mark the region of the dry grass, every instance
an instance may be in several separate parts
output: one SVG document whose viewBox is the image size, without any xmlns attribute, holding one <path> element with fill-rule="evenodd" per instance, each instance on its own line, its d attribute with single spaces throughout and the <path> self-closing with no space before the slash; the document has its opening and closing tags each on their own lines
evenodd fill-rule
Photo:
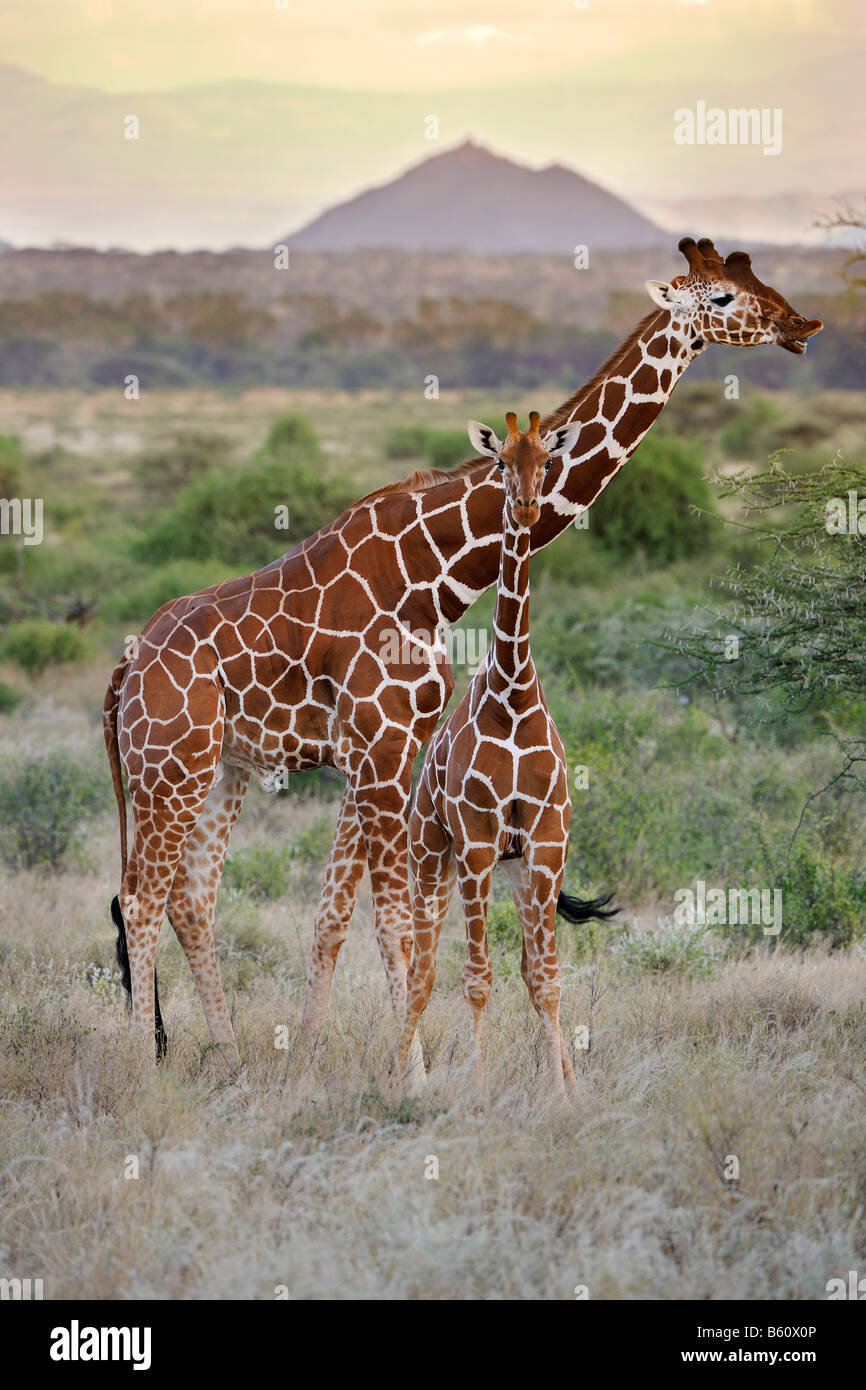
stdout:
<svg viewBox="0 0 866 1390">
<path fill-rule="evenodd" d="M 584 1082 L 576 1110 L 552 1108 L 540 1088 L 543 1048 L 512 956 L 500 956 L 489 1015 L 487 1080 L 480 1093 L 467 1075 L 459 920 L 450 923 L 423 1035 L 432 1069 L 430 1088 L 421 1100 L 402 1100 L 387 1080 L 390 1022 L 367 896 L 361 901 L 338 972 L 330 1029 L 311 1060 L 274 1046 L 276 1027 L 298 1024 L 319 870 L 299 864 L 291 893 L 272 905 L 224 894 L 218 927 L 222 965 L 247 1066 L 242 1085 L 224 1087 L 186 967 L 167 928 L 159 951 L 172 1056 L 156 1076 L 139 1069 L 114 971 L 107 905 L 117 871 L 113 821 L 106 816 L 88 848 L 88 864 L 56 874 L 5 874 L 0 885 L 4 919 L 0 952 L 0 1274 L 44 1278 L 46 1298 L 271 1298 L 280 1284 L 295 1298 L 571 1298 L 582 1283 L 593 1298 L 821 1298 L 828 1279 L 863 1265 L 865 962 L 861 954 L 777 956 L 729 962 L 708 980 L 628 974 L 604 957 L 595 969 L 565 958 L 564 1020 L 570 1037 L 578 1024 L 591 1025 L 591 1051 L 576 1053 Z M 281 843 L 324 812 L 313 803 L 275 804 L 258 797 L 239 825 L 238 841 Z M 725 1182 L 722 1169 L 731 1153 L 739 1159 L 739 1182 Z M 123 1176 L 129 1155 L 138 1159 L 138 1179 Z M 431 1156 L 438 1160 L 438 1181 L 425 1177 Z"/>
</svg>

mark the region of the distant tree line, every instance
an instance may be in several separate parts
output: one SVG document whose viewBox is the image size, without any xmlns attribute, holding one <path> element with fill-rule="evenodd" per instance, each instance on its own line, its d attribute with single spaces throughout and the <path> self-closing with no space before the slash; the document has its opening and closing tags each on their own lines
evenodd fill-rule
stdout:
<svg viewBox="0 0 866 1390">
<path fill-rule="evenodd" d="M 265 310 L 234 291 L 199 291 L 176 294 L 161 301 L 149 293 L 110 302 L 55 288 L 29 298 L 0 301 L 0 386 L 102 388 L 116 385 L 132 372 L 150 389 L 206 385 L 245 388 L 258 385 L 347 389 L 412 387 L 434 372 L 444 389 L 553 386 L 569 389 L 592 372 L 643 312 L 643 300 L 612 293 L 604 328 L 548 322 L 516 303 L 492 297 L 420 299 L 412 315 L 388 319 L 324 294 L 305 294 L 277 301 Z M 866 373 L 866 308 L 843 293 L 806 296 L 802 312 L 825 318 L 825 334 L 795 375 L 786 354 L 770 352 L 749 356 L 748 380 L 757 386 L 803 385 L 859 389 Z M 722 349 L 696 362 L 690 376 L 718 378 L 745 367 L 736 349 Z"/>
</svg>

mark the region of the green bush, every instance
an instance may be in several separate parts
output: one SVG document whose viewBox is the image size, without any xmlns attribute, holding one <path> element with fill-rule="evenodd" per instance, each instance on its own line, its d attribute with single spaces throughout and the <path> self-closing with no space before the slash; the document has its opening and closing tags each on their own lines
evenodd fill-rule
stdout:
<svg viewBox="0 0 866 1390">
<path fill-rule="evenodd" d="M 275 901 L 288 891 L 291 880 L 291 866 L 289 852 L 283 847 L 273 847 L 266 845 L 252 845 L 233 852 L 225 863 L 224 880 L 228 886 L 253 898 L 263 901 Z"/>
<path fill-rule="evenodd" d="M 696 442 L 680 440 L 667 435 L 651 435 L 642 443 L 630 462 L 592 505 L 589 514 L 589 531 L 600 538 L 607 548 L 626 558 L 641 549 L 656 563 L 667 563 L 702 552 L 712 539 L 712 522 L 713 500 L 708 484 L 702 475 L 701 448 Z"/>
<path fill-rule="evenodd" d="M 700 925 L 689 926 L 677 924 L 667 919 L 658 923 L 656 928 L 640 932 L 629 932 L 620 937 L 614 948 L 614 957 L 627 967 L 639 973 L 661 974 L 670 972 L 682 974 L 690 978 L 711 975 L 724 960 L 729 948 L 728 943 Z"/>
<path fill-rule="evenodd" d="M 0 641 L 0 659 L 16 664 L 34 679 L 50 666 L 69 663 L 79 660 L 87 654 L 88 644 L 80 630 L 67 624 L 55 624 L 46 620 L 34 619 L 17 624 L 10 628 Z"/>
<path fill-rule="evenodd" d="M 57 754 L 16 766 L 7 766 L 0 774 L 0 851 L 4 860 L 13 867 L 31 868 L 43 862 L 57 868 L 71 850 L 79 849 L 85 824 L 104 810 L 110 801 L 110 788 L 104 768 L 75 761 L 66 754 Z"/>
<path fill-rule="evenodd" d="M 171 443 L 144 451 L 134 463 L 133 470 L 142 483 L 147 495 L 160 503 L 183 487 L 195 483 L 214 471 L 228 465 L 232 452 L 231 442 L 223 435 L 213 432 L 189 429 L 177 431 Z"/>
<path fill-rule="evenodd" d="M 775 886 L 781 890 L 782 918 L 781 942 L 790 947 L 800 948 L 821 941 L 833 948 L 848 946 L 866 930 L 866 871 L 849 869 L 820 857 L 805 846 L 796 851 L 776 880 Z M 758 938 L 762 936 L 761 927 L 745 928 Z"/>
<path fill-rule="evenodd" d="M 172 599 L 194 593 L 226 578 L 225 569 L 218 561 L 180 560 L 156 567 L 137 582 L 104 596 L 99 606 L 102 616 L 112 621 L 143 623 L 164 604 Z"/>
<path fill-rule="evenodd" d="M 322 817 L 306 829 L 300 832 L 292 844 L 276 846 L 257 844 L 240 849 L 231 854 L 225 865 L 224 878 L 229 886 L 254 898 L 264 901 L 274 901 L 289 891 L 294 878 L 294 865 L 300 865 L 304 871 L 314 870 L 318 873 L 328 856 L 333 840 L 333 828 L 328 818 Z"/>
<path fill-rule="evenodd" d="M 512 951 L 522 949 L 522 926 L 513 899 L 493 897 L 489 903 L 487 925 L 489 942 L 492 947 Z"/>
<path fill-rule="evenodd" d="M 20 442 L 17 437 L 0 434 L 0 498 L 10 499 L 21 494 L 22 489 L 24 458 Z"/>
<path fill-rule="evenodd" d="M 731 403 L 731 408 L 736 412 L 719 433 L 719 444 L 726 457 L 738 460 L 753 460 L 764 459 L 784 442 L 779 437 L 778 427 L 782 419 L 781 411 L 769 396 L 755 394 L 741 404 Z"/>
<path fill-rule="evenodd" d="M 11 713 L 21 703 L 22 696 L 10 686 L 4 682 L 0 681 L 0 715 Z"/>
<path fill-rule="evenodd" d="M 318 819 L 309 827 L 299 833 L 290 850 L 292 857 L 308 866 L 316 868 L 324 865 L 330 853 L 334 837 L 333 827 L 328 818 L 323 816 Z"/>
<path fill-rule="evenodd" d="M 323 471 L 324 461 L 314 431 L 304 417 L 291 414 L 279 418 L 249 467 L 222 468 L 179 492 L 170 511 L 147 530 L 134 547 L 138 558 L 155 564 L 179 558 L 200 560 L 217 559 L 226 564 L 251 568 L 266 564 L 331 521 L 355 499 L 356 490 L 346 478 L 329 478 Z M 287 510 L 287 525 L 278 527 L 275 521 L 283 519 L 282 508 Z"/>
<path fill-rule="evenodd" d="M 572 784 L 571 875 L 613 893 L 623 907 L 636 900 L 673 901 L 674 889 L 697 878 L 746 883 L 760 881 L 765 869 L 755 863 L 758 826 L 767 815 L 787 815 L 792 827 L 809 786 L 802 772 L 790 767 L 785 785 L 766 788 L 752 775 L 755 767 L 766 770 L 766 759 L 745 738 L 734 745 L 715 731 L 711 717 L 693 705 L 684 708 L 672 696 L 646 692 L 622 695 L 563 693 L 548 689 L 549 704 L 564 742 Z M 580 767 L 588 768 L 588 786 L 577 780 Z"/>
<path fill-rule="evenodd" d="M 472 452 L 467 433 L 464 429 L 441 429 L 419 424 L 413 424 L 395 428 L 386 436 L 385 449 L 386 456 L 393 459 L 425 459 L 430 466 L 439 469 L 448 469 L 472 457 Z"/>
<path fill-rule="evenodd" d="M 430 428 L 426 425 L 415 424 L 398 427 L 390 430 L 385 439 L 384 450 L 386 457 L 393 459 L 415 459 L 425 457 Z"/>
<path fill-rule="evenodd" d="M 449 469 L 469 459 L 474 455 L 466 430 L 429 430 L 424 453 L 432 467 L 438 469 Z"/>
</svg>

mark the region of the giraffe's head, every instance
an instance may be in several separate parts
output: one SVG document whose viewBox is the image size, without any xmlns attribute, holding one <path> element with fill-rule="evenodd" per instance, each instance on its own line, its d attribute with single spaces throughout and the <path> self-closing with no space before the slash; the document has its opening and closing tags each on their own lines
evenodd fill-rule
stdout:
<svg viewBox="0 0 866 1390">
<path fill-rule="evenodd" d="M 502 443 L 490 427 L 476 421 L 467 423 L 470 441 L 479 454 L 494 459 L 503 477 L 507 500 L 513 519 L 518 526 L 531 527 L 538 518 L 540 511 L 540 496 L 546 472 L 554 458 L 568 455 L 576 442 L 581 426 L 579 422 L 555 427 L 541 437 L 539 412 L 531 411 L 529 417 L 529 428 L 525 433 L 518 430 L 516 413 L 510 412 L 506 415 L 507 439 Z"/>
<path fill-rule="evenodd" d="M 715 343 L 743 346 L 771 343 L 797 354 L 805 354 L 808 339 L 822 329 L 821 319 L 808 320 L 798 314 L 778 292 L 760 282 L 752 272 L 750 256 L 744 252 L 731 252 L 724 261 L 708 237 L 697 241 L 686 236 L 678 244 L 688 263 L 688 273 L 674 278 L 672 282 L 646 281 L 646 287 L 654 302 L 685 323 L 692 345 Z"/>
</svg>

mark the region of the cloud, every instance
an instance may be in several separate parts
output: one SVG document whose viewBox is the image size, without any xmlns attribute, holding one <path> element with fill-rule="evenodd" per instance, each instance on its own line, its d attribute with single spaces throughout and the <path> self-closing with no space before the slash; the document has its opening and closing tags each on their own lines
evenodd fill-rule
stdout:
<svg viewBox="0 0 866 1390">
<path fill-rule="evenodd" d="M 416 45 L 427 46 L 437 44 L 450 44 L 462 46 L 482 45 L 494 41 L 500 41 L 508 43 L 516 43 L 527 42 L 524 37 L 510 34 L 494 26 L 478 24 L 456 28 L 442 28 L 431 30 L 417 36 Z"/>
</svg>

